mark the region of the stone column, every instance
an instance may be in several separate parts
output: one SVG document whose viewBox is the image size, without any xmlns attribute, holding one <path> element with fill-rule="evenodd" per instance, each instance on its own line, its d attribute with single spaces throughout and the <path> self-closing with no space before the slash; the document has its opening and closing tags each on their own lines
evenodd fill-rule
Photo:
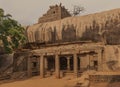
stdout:
<svg viewBox="0 0 120 87">
<path fill-rule="evenodd" d="M 81 60 L 80 62 L 81 58 L 82 57 L 78 56 L 79 60 L 79 71 L 81 68 Z"/>
<path fill-rule="evenodd" d="M 94 61 L 93 55 L 89 55 L 90 59 L 90 67 L 93 67 L 94 66 L 93 59 Z"/>
<path fill-rule="evenodd" d="M 77 54 L 75 53 L 73 54 L 74 62 L 74 74 L 77 78 L 78 74 L 78 61 Z"/>
<path fill-rule="evenodd" d="M 40 77 L 43 78 L 44 78 L 45 74 L 44 69 L 45 68 L 44 63 L 44 56 L 42 54 L 40 57 Z"/>
<path fill-rule="evenodd" d="M 27 69 L 28 78 L 29 77 L 33 76 L 32 75 L 32 69 L 31 60 L 30 56 L 28 56 Z"/>
<path fill-rule="evenodd" d="M 48 68 L 48 64 L 47 57 L 45 57 L 45 68 L 46 72 Z"/>
<path fill-rule="evenodd" d="M 60 60 L 58 54 L 56 54 L 55 57 L 55 70 L 56 78 L 60 78 Z"/>
<path fill-rule="evenodd" d="M 87 54 L 87 61 L 86 59 L 87 63 L 87 69 L 90 70 L 90 63 L 91 65 L 90 60 L 90 54 Z"/>
<path fill-rule="evenodd" d="M 67 56 L 67 70 L 70 70 L 70 56 Z"/>
<path fill-rule="evenodd" d="M 98 71 L 102 71 L 102 67 L 103 69 L 102 64 L 102 51 L 100 50 L 97 51 L 98 59 Z"/>
<path fill-rule="evenodd" d="M 85 69 L 89 70 L 90 68 L 90 56 L 88 52 L 84 57 L 81 57 L 81 65 L 82 71 L 87 70 Z"/>
</svg>

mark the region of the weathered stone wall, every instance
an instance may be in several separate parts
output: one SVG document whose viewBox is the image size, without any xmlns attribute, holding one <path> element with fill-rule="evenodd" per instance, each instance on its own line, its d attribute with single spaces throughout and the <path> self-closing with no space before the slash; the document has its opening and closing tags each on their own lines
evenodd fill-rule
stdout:
<svg viewBox="0 0 120 87">
<path fill-rule="evenodd" d="M 88 15 L 82 16 L 69 17 L 64 19 L 52 22 L 42 23 L 37 24 L 30 26 L 29 27 L 27 30 L 27 34 L 29 43 L 34 42 L 42 43 L 45 42 L 52 42 L 69 41 L 73 40 L 72 41 L 84 39 L 87 40 L 92 40 L 92 38 L 94 38 L 93 41 L 95 40 L 96 42 L 100 37 L 101 33 L 103 33 L 105 29 L 105 31 L 107 31 L 112 27 L 114 30 L 113 26 L 117 26 L 119 30 L 120 16 L 120 9 L 114 9 L 114 10 L 102 12 L 101 13 L 97 13 Z M 108 34 L 109 35 L 105 37 L 109 38 L 106 40 L 110 41 L 114 42 L 114 37 L 112 41 L 110 35 Z M 110 38 L 107 37 L 109 36 Z M 117 40 L 116 38 L 115 40 Z"/>
<path fill-rule="evenodd" d="M 85 56 L 81 56 L 80 59 L 80 68 L 82 69 L 86 69 L 89 65 L 89 55 L 83 55 Z"/>
<path fill-rule="evenodd" d="M 107 45 L 109 46 L 105 46 L 104 49 L 104 55 L 102 56 L 104 56 L 102 60 L 103 62 L 102 61 L 103 69 L 103 70 L 108 71 L 119 71 L 120 69 L 120 46 L 118 45 Z"/>
<path fill-rule="evenodd" d="M 3 54 L 5 55 L 0 55 L 0 76 L 8 74 L 11 74 L 13 71 L 13 54 Z"/>
<path fill-rule="evenodd" d="M 27 71 L 28 66 L 28 62 L 29 54 L 31 54 L 27 51 L 25 52 L 18 52 L 14 53 L 13 60 L 13 71 L 16 72 L 22 72 Z"/>
</svg>

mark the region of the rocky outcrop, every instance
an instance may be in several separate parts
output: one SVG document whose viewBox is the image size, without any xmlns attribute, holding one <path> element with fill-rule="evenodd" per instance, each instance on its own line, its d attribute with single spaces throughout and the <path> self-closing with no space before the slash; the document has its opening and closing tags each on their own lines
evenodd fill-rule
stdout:
<svg viewBox="0 0 120 87">
<path fill-rule="evenodd" d="M 104 49 L 104 56 L 103 63 L 100 65 L 103 65 L 103 69 L 106 71 L 119 71 L 120 69 L 120 46 L 118 45 L 113 45 L 115 46 L 109 45 L 107 46 L 105 46 Z"/>
<path fill-rule="evenodd" d="M 26 31 L 29 43 L 36 42 L 41 43 L 45 42 L 48 43 L 53 42 L 67 41 L 84 40 L 89 40 L 98 41 L 99 38 L 101 42 L 101 38 L 100 36 L 105 32 L 111 29 L 111 32 L 115 25 L 118 28 L 120 28 L 120 24 L 119 26 L 120 20 L 120 9 L 116 9 L 112 10 L 99 13 L 92 14 L 83 16 L 78 16 L 70 17 L 60 20 L 52 22 L 41 23 L 32 25 L 31 27 L 30 25 Z M 107 34 L 110 38 L 107 38 L 107 40 L 109 40 L 113 37 L 110 37 L 107 32 Z M 93 38 L 95 39 L 90 39 Z M 93 32 L 95 33 L 92 33 Z"/>
</svg>

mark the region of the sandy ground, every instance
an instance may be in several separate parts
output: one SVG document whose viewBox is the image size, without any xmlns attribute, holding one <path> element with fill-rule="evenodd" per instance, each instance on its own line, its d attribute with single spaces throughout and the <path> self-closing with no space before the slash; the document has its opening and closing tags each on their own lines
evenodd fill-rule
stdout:
<svg viewBox="0 0 120 87">
<path fill-rule="evenodd" d="M 41 79 L 40 78 L 38 75 L 37 77 L 33 77 L 27 80 L 13 82 L 9 83 L 1 84 L 0 87 L 74 87 L 76 83 L 76 80 L 80 78 L 76 78 L 68 76 L 61 79 L 56 79 L 54 76 Z M 95 83 L 91 84 L 91 86 L 89 87 L 120 87 L 120 82 L 115 82 L 117 83 L 108 84 L 110 83 L 101 83 L 95 84 L 97 83 L 93 84 Z"/>
<path fill-rule="evenodd" d="M 27 80 L 22 81 L 18 81 L 10 83 L 1 84 L 0 87 L 65 87 L 66 84 L 68 84 L 68 82 L 70 78 L 71 77 L 66 77 L 61 79 L 57 79 L 54 77 L 53 76 L 51 77 L 40 79 L 40 77 L 38 76 L 36 77 L 34 77 Z"/>
</svg>

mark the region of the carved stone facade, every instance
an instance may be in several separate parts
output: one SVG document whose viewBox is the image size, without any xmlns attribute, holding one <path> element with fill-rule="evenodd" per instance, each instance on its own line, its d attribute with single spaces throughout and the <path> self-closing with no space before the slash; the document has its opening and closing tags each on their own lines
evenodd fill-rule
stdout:
<svg viewBox="0 0 120 87">
<path fill-rule="evenodd" d="M 47 12 L 47 13 L 43 15 L 43 16 L 39 18 L 38 23 L 49 22 L 58 20 L 62 19 L 66 17 L 70 17 L 71 15 L 67 10 L 65 7 L 60 4 L 61 5 L 50 6 L 50 8 Z"/>
<path fill-rule="evenodd" d="M 25 69 L 21 69 L 24 68 L 25 68 L 28 76 L 32 76 L 40 74 L 41 78 L 49 76 L 54 75 L 57 77 L 55 78 L 60 78 L 69 73 L 73 74 L 75 76 L 79 76 L 80 73 L 85 71 L 88 70 L 93 70 L 102 71 L 103 67 L 102 69 L 103 49 L 103 45 L 99 44 L 91 43 L 84 43 L 84 44 L 81 42 L 77 43 L 68 43 L 52 45 L 49 45 L 35 50 L 28 51 L 25 53 L 26 52 L 16 53 L 14 54 L 18 56 L 14 58 L 14 68 L 16 72 L 18 71 L 22 71 Z M 21 62 L 19 65 L 16 63 L 20 61 L 22 61 L 25 63 L 23 63 Z M 25 65 L 21 68 L 21 63 L 22 65 L 24 64 Z M 25 55 L 23 54 L 27 54 L 27 58 Z M 26 63 L 23 61 L 26 60 L 27 60 Z M 19 61 L 16 60 L 19 59 Z M 24 59 L 23 57 L 24 55 Z M 27 63 L 27 67 L 26 65 Z M 88 45 L 89 44 L 91 45 Z"/>
<path fill-rule="evenodd" d="M 79 77 L 81 73 L 88 71 L 97 71 L 99 75 L 99 72 L 106 72 L 105 74 L 107 75 L 107 72 L 114 72 L 118 73 L 120 75 L 119 69 L 120 65 L 120 61 L 119 57 L 120 53 L 120 47 L 118 46 L 108 46 L 101 43 L 83 42 L 73 42 L 75 43 L 70 43 L 52 44 L 42 45 L 38 48 L 33 50 L 22 51 L 20 52 L 16 52 L 14 58 L 14 72 L 26 72 L 26 75 L 29 77 L 36 75 L 40 75 L 40 78 L 48 77 L 53 75 L 57 78 L 61 78 L 69 74 L 70 74 L 76 77 Z M 97 75 L 96 74 L 95 78 L 89 78 L 94 81 L 96 79 Z M 100 73 L 100 76 L 104 75 Z M 112 78 L 111 76 L 110 78 Z"/>
</svg>

